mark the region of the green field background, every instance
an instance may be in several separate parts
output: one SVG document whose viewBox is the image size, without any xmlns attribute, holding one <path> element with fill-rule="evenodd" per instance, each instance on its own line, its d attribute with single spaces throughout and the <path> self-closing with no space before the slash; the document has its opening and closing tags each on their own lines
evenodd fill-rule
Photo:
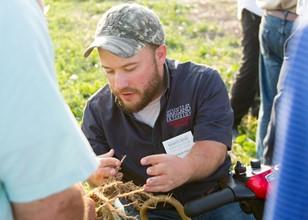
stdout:
<svg viewBox="0 0 308 220">
<path fill-rule="evenodd" d="M 166 33 L 166 43 L 168 47 L 168 57 L 184 62 L 189 60 L 214 67 L 219 71 L 229 91 L 234 77 L 240 66 L 241 49 L 240 42 L 241 37 L 240 24 L 236 17 L 236 2 L 232 0 L 184 1 L 165 1 L 155 0 L 153 1 L 129 1 L 143 4 L 154 10 L 160 17 Z M 45 3 L 48 8 L 47 17 L 49 28 L 55 51 L 55 63 L 59 85 L 65 99 L 79 123 L 81 122 L 83 110 L 87 99 L 98 89 L 106 84 L 106 80 L 98 59 L 97 53 L 92 53 L 86 60 L 83 56 L 83 52 L 93 38 L 97 22 L 103 13 L 110 7 L 128 1 L 98 1 L 90 0 L 86 1 L 68 0 L 46 0 Z M 239 159 L 248 164 L 250 158 L 255 156 L 255 141 L 256 119 L 249 115 L 244 120 L 239 130 L 240 134 L 234 142 L 231 154 L 234 161 Z"/>
</svg>

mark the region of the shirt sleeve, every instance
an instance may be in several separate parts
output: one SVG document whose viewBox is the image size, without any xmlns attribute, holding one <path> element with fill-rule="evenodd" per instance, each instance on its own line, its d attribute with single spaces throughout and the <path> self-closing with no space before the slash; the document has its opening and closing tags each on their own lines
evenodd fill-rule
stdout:
<svg viewBox="0 0 308 220">
<path fill-rule="evenodd" d="M 200 85 L 198 96 L 196 123 L 194 127 L 194 141 L 207 140 L 211 140 L 219 142 L 225 144 L 230 150 L 232 139 L 232 132 L 233 114 L 231 106 L 229 100 L 227 91 L 223 81 L 222 80 L 217 71 L 211 70 L 212 71 L 206 79 L 202 81 L 202 85 Z"/>
<path fill-rule="evenodd" d="M 76 183 L 85 180 L 98 167 L 98 162 L 86 139 L 77 124 L 70 110 L 64 101 L 59 91 L 55 78 L 53 66 L 53 54 L 46 24 L 42 13 L 34 1 L 6 1 L 4 7 L 10 8 L 7 13 L 3 11 L 8 23 L 0 27 L 1 31 L 4 26 L 7 31 L 1 32 L 0 41 L 2 50 L 0 64 L 2 71 L 0 75 L 0 101 L 1 105 L 0 114 L 0 143 L 1 147 L 0 156 L 0 182 L 4 187 L 11 202 L 28 202 L 39 199 L 64 190 Z"/>
<path fill-rule="evenodd" d="M 93 149 L 96 154 L 99 155 L 108 152 L 110 149 L 104 133 L 104 130 L 100 122 L 100 120 L 98 114 L 102 113 L 97 109 L 94 107 L 98 105 L 92 102 L 96 102 L 96 100 L 90 100 L 87 104 L 84 113 L 82 126 L 82 130 L 87 138 Z"/>
</svg>

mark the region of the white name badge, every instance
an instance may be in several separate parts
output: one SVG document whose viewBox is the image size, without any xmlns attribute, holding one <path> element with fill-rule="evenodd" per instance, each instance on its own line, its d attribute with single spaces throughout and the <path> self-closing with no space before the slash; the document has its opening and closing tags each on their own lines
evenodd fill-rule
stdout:
<svg viewBox="0 0 308 220">
<path fill-rule="evenodd" d="M 163 145 L 168 155 L 169 154 L 175 155 L 182 158 L 186 156 L 188 154 L 192 147 L 194 143 L 193 140 L 193 136 L 191 131 L 189 131 L 187 132 L 182 134 L 165 141 L 162 142 Z"/>
</svg>

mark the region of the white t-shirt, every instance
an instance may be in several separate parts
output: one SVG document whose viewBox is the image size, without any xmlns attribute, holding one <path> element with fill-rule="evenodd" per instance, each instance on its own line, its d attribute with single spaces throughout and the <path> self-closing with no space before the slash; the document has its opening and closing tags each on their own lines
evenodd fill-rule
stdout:
<svg viewBox="0 0 308 220">
<path fill-rule="evenodd" d="M 98 163 L 92 150 L 77 124 L 72 114 L 61 96 L 55 78 L 53 52 L 44 16 L 36 1 L 37 0 L 2 0 L 0 8 L 0 99 L 1 106 L 0 111 L 0 220 L 13 220 L 10 203 L 15 202 L 30 202 L 67 189 L 75 183 L 85 180 L 97 168 Z"/>
<path fill-rule="evenodd" d="M 154 100 L 150 103 L 144 108 L 142 110 L 138 112 L 133 114 L 137 120 L 141 121 L 153 128 L 158 117 L 160 112 L 160 101 L 161 95 L 160 97 Z"/>
<path fill-rule="evenodd" d="M 261 8 L 257 6 L 256 1 L 257 0 L 237 0 L 238 7 L 236 8 L 238 9 L 237 14 L 238 19 L 241 19 L 241 14 L 243 9 L 246 9 L 255 14 L 261 16 L 263 15 L 263 12 Z"/>
</svg>

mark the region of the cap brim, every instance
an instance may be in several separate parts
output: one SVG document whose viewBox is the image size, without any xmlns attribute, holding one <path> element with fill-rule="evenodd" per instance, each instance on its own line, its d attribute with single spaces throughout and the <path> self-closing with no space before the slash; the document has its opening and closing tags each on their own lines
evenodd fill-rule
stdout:
<svg viewBox="0 0 308 220">
<path fill-rule="evenodd" d="M 145 44 L 141 42 L 137 42 L 136 40 L 130 39 L 121 38 L 113 36 L 103 36 L 101 37 L 96 37 L 95 39 L 85 51 L 84 53 L 84 57 L 88 57 L 94 48 L 101 48 L 106 50 L 118 56 L 127 58 L 132 56 L 136 54 L 139 50 L 145 46 Z"/>
</svg>

